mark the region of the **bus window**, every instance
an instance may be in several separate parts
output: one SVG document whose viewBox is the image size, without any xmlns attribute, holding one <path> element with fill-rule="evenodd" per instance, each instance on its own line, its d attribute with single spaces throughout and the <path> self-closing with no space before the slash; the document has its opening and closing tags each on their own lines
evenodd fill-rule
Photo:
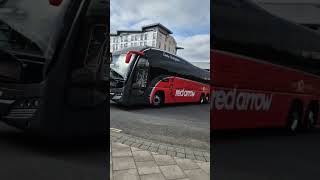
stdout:
<svg viewBox="0 0 320 180">
<path fill-rule="evenodd" d="M 96 66 L 98 62 L 98 58 L 99 52 L 100 51 L 106 37 L 106 27 L 103 25 L 97 25 L 92 28 L 88 46 L 87 53 L 85 58 L 85 62 L 86 66 L 92 67 L 93 65 L 94 67 Z"/>
<path fill-rule="evenodd" d="M 134 90 L 135 89 L 139 89 L 140 91 L 139 95 L 142 95 L 144 92 L 146 88 L 148 83 L 149 71 L 149 62 L 148 60 L 144 58 L 140 58 L 137 64 L 137 66 L 135 70 L 135 74 L 132 86 Z"/>
</svg>

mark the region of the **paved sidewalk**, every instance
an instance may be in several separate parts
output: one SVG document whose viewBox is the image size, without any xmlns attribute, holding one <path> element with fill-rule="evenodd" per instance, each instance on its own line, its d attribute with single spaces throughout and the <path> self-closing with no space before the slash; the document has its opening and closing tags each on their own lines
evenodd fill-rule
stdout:
<svg viewBox="0 0 320 180">
<path fill-rule="evenodd" d="M 110 172 L 111 180 L 210 180 L 210 162 L 206 162 L 202 161 L 186 159 L 177 157 L 172 157 L 168 155 L 163 155 L 161 154 L 140 149 L 123 144 L 119 143 L 111 143 L 110 150 Z"/>
<path fill-rule="evenodd" d="M 129 135 L 124 133 L 118 132 L 113 132 L 111 129 L 110 136 L 111 142 L 115 143 L 119 143 L 144 150 L 152 152 L 155 152 L 164 155 L 168 155 L 173 157 L 186 158 L 188 159 L 201 161 L 210 162 L 210 154 L 209 150 L 191 148 L 180 146 L 162 143 Z"/>
</svg>

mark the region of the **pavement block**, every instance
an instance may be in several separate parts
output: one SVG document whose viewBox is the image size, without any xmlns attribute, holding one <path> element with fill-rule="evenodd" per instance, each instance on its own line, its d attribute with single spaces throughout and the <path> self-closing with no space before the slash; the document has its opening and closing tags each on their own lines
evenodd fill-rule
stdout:
<svg viewBox="0 0 320 180">
<path fill-rule="evenodd" d="M 202 156 L 196 156 L 198 155 L 195 156 L 196 160 L 205 162 L 206 161 L 204 157 Z"/>
<path fill-rule="evenodd" d="M 169 179 L 174 179 L 185 178 L 186 176 L 178 165 L 170 165 L 168 166 L 160 166 L 161 171 L 165 177 L 166 179 L 171 180 Z"/>
<path fill-rule="evenodd" d="M 113 157 L 113 161 L 112 159 L 113 165 L 113 170 L 121 170 L 132 169 L 136 168 L 135 163 L 133 157 Z"/>
<path fill-rule="evenodd" d="M 193 170 L 185 170 L 184 173 L 192 180 L 210 180 L 210 176 L 201 169 L 195 169 Z"/>
<path fill-rule="evenodd" d="M 174 158 L 174 159 L 178 165 L 178 166 L 184 170 L 186 170 L 199 169 L 200 167 L 200 166 L 192 161 L 193 160 L 188 159 Z"/>
<path fill-rule="evenodd" d="M 127 170 L 114 171 L 113 176 L 112 175 L 113 179 L 114 180 L 138 180 L 140 179 L 138 173 L 136 169 L 129 169 Z"/>
<path fill-rule="evenodd" d="M 162 174 L 160 173 L 156 173 L 158 174 L 151 174 L 141 175 L 140 178 L 142 180 L 166 180 Z"/>
<path fill-rule="evenodd" d="M 150 146 L 148 149 L 149 151 L 156 152 L 158 151 L 158 147 L 156 147 Z"/>
<path fill-rule="evenodd" d="M 167 155 L 153 155 L 153 157 L 155 160 L 157 164 L 157 165 L 161 166 L 168 165 L 173 165 L 177 164 L 172 157 L 171 157 Z"/>
<path fill-rule="evenodd" d="M 144 150 L 148 150 L 149 146 L 142 144 L 139 148 Z"/>
<path fill-rule="evenodd" d="M 134 159 L 136 162 L 145 161 L 153 161 L 153 158 L 150 152 L 149 151 L 145 151 L 143 150 L 141 151 L 136 151 L 132 152 Z"/>
<path fill-rule="evenodd" d="M 186 154 L 182 153 L 177 153 L 177 157 L 182 158 L 186 158 Z"/>
<path fill-rule="evenodd" d="M 159 168 L 155 162 L 156 161 L 147 161 L 143 162 L 136 162 L 137 167 L 139 175 L 152 174 L 160 173 L 160 169 Z"/>
<path fill-rule="evenodd" d="M 190 154 L 186 154 L 186 157 L 187 159 L 196 160 L 195 156 Z"/>
<path fill-rule="evenodd" d="M 166 150 L 164 149 L 158 149 L 158 153 L 161 154 L 166 155 Z"/>
<path fill-rule="evenodd" d="M 126 147 L 126 148 L 117 149 L 113 149 L 112 152 L 112 156 L 115 157 L 119 157 L 132 156 L 131 150 L 130 147 Z"/>
<path fill-rule="evenodd" d="M 210 174 L 210 163 L 208 162 L 204 162 L 200 163 L 197 163 L 199 167 L 203 170 L 208 174 Z"/>
</svg>

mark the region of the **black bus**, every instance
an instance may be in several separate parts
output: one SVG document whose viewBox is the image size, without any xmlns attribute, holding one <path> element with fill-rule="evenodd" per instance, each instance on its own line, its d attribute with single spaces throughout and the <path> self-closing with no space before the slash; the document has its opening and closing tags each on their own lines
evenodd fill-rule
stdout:
<svg viewBox="0 0 320 180">
<path fill-rule="evenodd" d="M 106 134 L 108 125 L 108 107 L 105 94 L 108 88 L 107 78 L 103 69 L 109 53 L 109 42 L 107 37 L 109 30 L 109 0 L 35 0 L 12 0 L 10 1 L 1 1 L 0 10 L 0 119 L 8 124 L 24 130 L 50 136 L 81 136 Z"/>
<path fill-rule="evenodd" d="M 127 106 L 137 104 L 150 104 L 154 106 L 159 106 L 163 104 L 174 103 L 198 102 L 205 103 L 209 101 L 209 87 L 210 73 L 193 65 L 187 61 L 177 56 L 161 50 L 150 47 L 130 47 L 114 53 L 113 52 L 110 67 L 110 99 L 115 102 Z"/>
</svg>

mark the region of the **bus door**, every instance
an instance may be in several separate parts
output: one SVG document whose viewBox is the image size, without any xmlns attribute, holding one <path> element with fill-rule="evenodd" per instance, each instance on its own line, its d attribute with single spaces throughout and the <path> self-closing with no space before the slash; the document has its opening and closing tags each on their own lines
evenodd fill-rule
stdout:
<svg viewBox="0 0 320 180">
<path fill-rule="evenodd" d="M 132 83 L 132 89 L 131 94 L 135 97 L 136 97 L 138 101 L 141 100 L 143 100 L 143 98 L 146 92 L 148 84 L 149 76 L 149 69 L 150 65 L 149 61 L 145 58 L 144 57 L 140 57 L 137 62 L 136 67 L 134 71 L 134 75 Z"/>
</svg>

